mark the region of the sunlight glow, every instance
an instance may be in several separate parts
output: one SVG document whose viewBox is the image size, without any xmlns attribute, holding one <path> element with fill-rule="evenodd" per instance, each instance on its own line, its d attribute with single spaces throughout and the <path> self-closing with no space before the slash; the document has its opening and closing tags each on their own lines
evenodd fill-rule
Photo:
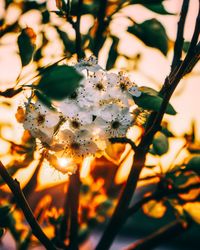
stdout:
<svg viewBox="0 0 200 250">
<path fill-rule="evenodd" d="M 90 171 L 91 164 L 94 159 L 94 158 L 93 156 L 89 156 L 87 157 L 83 160 L 83 162 L 81 167 L 80 176 L 81 178 L 85 178 L 89 175 Z"/>
<path fill-rule="evenodd" d="M 131 168 L 133 160 L 133 156 L 134 152 L 132 151 L 131 151 L 126 158 L 122 163 L 119 168 L 116 174 L 115 181 L 115 182 L 117 185 L 121 184 L 126 181 L 126 180 Z"/>
<path fill-rule="evenodd" d="M 67 158 L 58 158 L 58 162 L 60 166 L 64 168 L 65 167 L 67 167 L 65 166 L 71 163 L 71 159 Z"/>
</svg>

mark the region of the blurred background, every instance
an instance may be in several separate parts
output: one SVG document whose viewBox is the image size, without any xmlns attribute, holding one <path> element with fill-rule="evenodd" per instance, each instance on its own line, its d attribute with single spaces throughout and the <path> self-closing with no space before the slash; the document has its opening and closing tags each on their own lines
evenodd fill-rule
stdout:
<svg viewBox="0 0 200 250">
<path fill-rule="evenodd" d="M 99 64 L 104 68 L 117 72 L 121 70 L 126 71 L 132 80 L 140 86 L 148 86 L 157 90 L 161 88 L 165 78 L 170 71 L 170 65 L 173 54 L 173 48 L 182 1 L 178 0 L 167 0 L 162 2 L 162 8 L 156 11 L 141 4 L 133 4 L 122 9 L 112 20 L 109 27 L 109 33 L 99 54 Z M 19 84 L 30 82 L 38 68 L 54 63 L 64 56 L 68 55 L 66 62 L 76 62 L 73 42 L 75 35 L 74 31 L 70 24 L 53 12 L 58 10 L 54 0 L 44 1 L 0 1 L 0 91 L 16 86 L 16 80 L 20 79 Z M 198 64 L 193 71 L 182 80 L 171 101 L 177 112 L 176 116 L 165 115 L 165 120 L 168 128 L 174 136 L 169 138 L 169 151 L 158 159 L 157 157 L 149 154 L 147 158 L 147 165 L 156 165 L 155 172 L 161 167 L 164 172 L 169 166 L 179 164 L 192 153 L 185 148 L 188 137 L 195 136 L 195 147 L 199 150 L 200 128 L 200 115 L 199 111 L 200 103 L 199 95 L 200 91 L 200 64 Z M 95 193 L 98 189 L 102 190 L 95 199 L 87 196 L 83 193 L 81 200 L 83 204 L 92 199 L 93 207 L 98 207 L 103 202 L 107 201 L 109 194 L 112 202 L 106 211 L 106 215 L 99 216 L 99 222 L 105 222 L 112 212 L 120 189 L 127 177 L 131 166 L 132 153 L 128 146 L 116 145 L 109 149 L 104 157 L 97 159 L 89 157 L 84 160 L 81 171 L 81 177 L 85 187 L 89 187 Z M 1 137 L 0 158 L 5 165 L 11 164 L 16 156 L 23 159 L 24 155 L 19 155 L 17 145 L 21 144 L 24 131 L 22 125 L 17 122 L 15 116 L 18 106 L 22 105 L 27 96 L 23 93 L 11 99 L 1 97 L 0 114 L 0 129 Z M 44 162 L 42 167 L 37 174 L 37 184 L 33 193 L 27 197 L 32 208 L 36 209 L 41 201 L 48 207 L 54 206 L 58 208 L 63 206 L 66 188 L 65 186 L 68 176 L 62 174 Z M 133 216 L 112 248 L 114 250 L 120 249 L 142 235 L 146 235 L 163 225 L 173 217 L 170 208 L 161 220 L 151 218 L 140 211 Z M 168 38 L 168 53 L 164 56 L 161 50 L 147 46 L 136 36 L 126 30 L 134 23 L 140 23 L 155 17 L 165 27 Z M 36 51 L 32 63 L 21 70 L 21 64 L 17 44 L 17 39 L 20 29 L 31 27 L 36 34 Z M 155 249 L 197 249 L 199 226 L 195 227 L 177 240 L 164 245 Z M 35 151 L 33 160 L 13 173 L 20 182 L 22 187 L 26 186 L 38 165 L 39 153 Z M 95 24 L 94 14 L 86 11 L 81 20 L 81 32 L 84 38 L 84 46 L 86 56 L 90 55 L 88 34 L 92 34 Z M 191 0 L 184 35 L 186 41 L 190 40 L 194 30 L 195 20 L 198 10 L 198 0 Z M 3 240 L 4 244 L 0 248 L 10 250 L 15 248 L 8 234 Z M 98 226 L 92 235 L 90 244 L 94 245 L 101 233 L 102 226 Z M 8 188 L 4 185 L 0 185 L 0 197 L 5 200 L 10 195 Z M 138 198 L 142 196 L 148 183 L 140 181 L 138 187 Z M 141 133 L 141 128 L 133 128 L 129 133 L 131 138 L 137 139 Z M 108 61 L 112 45 L 114 45 L 116 54 L 115 59 Z M 141 179 L 152 173 L 151 169 L 144 168 Z M 112 12 L 112 3 L 115 9 L 118 1 L 111 1 L 110 11 Z M 61 160 L 60 164 L 64 166 L 66 162 Z M 88 5 L 93 1 L 85 1 Z M 91 249 L 89 244 L 85 249 Z M 148 190 L 152 190 L 148 185 Z"/>
</svg>

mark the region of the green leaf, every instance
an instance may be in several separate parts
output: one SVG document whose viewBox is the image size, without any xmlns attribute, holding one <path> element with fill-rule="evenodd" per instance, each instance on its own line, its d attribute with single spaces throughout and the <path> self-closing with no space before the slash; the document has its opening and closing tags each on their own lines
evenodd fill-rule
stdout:
<svg viewBox="0 0 200 250">
<path fill-rule="evenodd" d="M 30 230 L 25 236 L 25 238 L 23 234 L 22 235 L 20 239 L 19 246 L 19 248 L 17 249 L 21 250 L 25 250 L 29 249 L 29 246 L 31 242 L 32 231 Z"/>
<path fill-rule="evenodd" d="M 78 240 L 79 244 L 85 242 L 85 241 L 88 237 L 90 233 L 90 230 L 86 227 L 84 228 L 79 229 L 78 236 Z"/>
<path fill-rule="evenodd" d="M 158 96 L 159 94 L 159 92 L 152 88 L 150 87 L 142 86 L 138 88 L 139 90 L 140 91 L 146 94 L 153 96 Z"/>
<path fill-rule="evenodd" d="M 150 95 L 145 93 L 142 93 L 140 97 L 134 97 L 133 95 L 133 98 L 136 104 L 140 107 L 147 110 L 150 110 L 158 112 L 160 109 L 162 102 L 163 102 L 163 98 L 159 96 Z M 166 113 L 171 115 L 175 115 L 176 113 L 176 112 L 170 103 L 167 106 Z"/>
<path fill-rule="evenodd" d="M 188 170 L 193 170 L 198 173 L 200 173 L 200 155 L 196 156 L 194 156 L 187 164 L 186 166 Z"/>
<path fill-rule="evenodd" d="M 80 82 L 83 77 L 76 69 L 70 66 L 64 65 L 57 65 L 52 68 L 51 71 L 45 72 L 43 73 L 38 85 L 34 87 L 44 93 L 47 97 L 52 99 L 59 100 L 63 99 L 71 95 L 78 87 Z"/>
<path fill-rule="evenodd" d="M 7 205 L 1 205 L 0 208 L 0 227 L 4 227 L 4 228 L 8 226 L 9 224 L 10 219 L 11 217 L 10 215 L 11 205 L 5 204 Z"/>
<path fill-rule="evenodd" d="M 186 54 L 187 53 L 190 45 L 190 42 L 189 41 L 185 41 L 183 45 L 183 50 Z"/>
<path fill-rule="evenodd" d="M 55 109 L 52 107 L 52 104 L 51 99 L 47 97 L 47 96 L 42 93 L 40 93 L 40 92 L 36 90 L 35 92 L 34 92 L 36 96 L 37 96 L 40 101 L 41 102 L 46 106 L 51 109 Z"/>
<path fill-rule="evenodd" d="M 156 4 L 161 3 L 165 0 L 131 0 L 131 4 Z"/>
<path fill-rule="evenodd" d="M 0 216 L 1 218 L 6 216 L 10 211 L 11 209 L 11 205 L 4 205 L 0 206 Z"/>
<path fill-rule="evenodd" d="M 82 5 L 81 11 L 81 15 L 90 14 L 94 16 L 96 16 L 99 10 L 100 5 L 100 1 L 99 0 L 96 0 L 92 1 L 85 1 Z M 78 5 L 78 0 L 72 0 L 71 3 L 71 7 L 70 14 L 76 16 L 77 16 L 78 12 L 77 14 L 78 7 L 77 9 Z"/>
<path fill-rule="evenodd" d="M 156 154 L 160 156 L 168 152 L 169 146 L 168 138 L 162 133 L 161 132 L 157 132 L 154 137 L 153 142 L 153 149 Z"/>
<path fill-rule="evenodd" d="M 165 8 L 162 3 L 155 4 L 151 4 L 147 3 L 148 4 L 143 4 L 143 6 L 152 11 L 159 14 L 164 15 L 175 15 L 172 13 L 168 12 Z"/>
<path fill-rule="evenodd" d="M 163 26 L 157 19 L 149 19 L 151 20 L 147 20 L 142 23 L 138 24 L 136 23 L 135 22 L 133 26 L 128 27 L 128 32 L 136 36 L 141 40 L 145 43 L 144 44 L 150 47 L 156 48 L 160 50 L 164 55 L 166 55 L 168 51 L 168 42 L 169 40 L 164 27 Z"/>
<path fill-rule="evenodd" d="M 58 26 L 54 26 L 64 46 L 65 50 L 65 52 L 70 52 L 71 54 L 75 53 L 75 46 L 74 41 L 70 40 L 70 39 L 66 32 L 62 31 Z"/>
<path fill-rule="evenodd" d="M 174 137 L 174 134 L 166 127 L 164 127 L 162 126 L 161 132 L 167 136 L 168 137 Z"/>
<path fill-rule="evenodd" d="M 119 43 L 119 38 L 114 36 L 112 36 L 112 45 L 111 45 L 109 53 L 107 62 L 106 67 L 107 70 L 109 70 L 114 67 L 116 60 L 118 56 L 117 48 Z"/>
<path fill-rule="evenodd" d="M 2 228 L 0 228 L 0 239 L 2 237 L 4 233 L 4 229 Z"/>
<path fill-rule="evenodd" d="M 34 32 L 33 31 L 31 28 L 24 28 L 21 33 L 18 37 L 18 45 L 21 62 L 23 67 L 29 64 L 32 59 L 35 47 L 35 45 L 32 40 L 34 38 L 31 36 L 35 36 Z M 31 33 L 32 31 L 32 35 Z"/>
</svg>

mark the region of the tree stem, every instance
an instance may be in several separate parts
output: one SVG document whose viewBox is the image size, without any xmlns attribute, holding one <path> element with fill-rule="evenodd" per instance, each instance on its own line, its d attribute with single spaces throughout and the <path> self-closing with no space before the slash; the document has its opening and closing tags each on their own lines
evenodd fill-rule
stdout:
<svg viewBox="0 0 200 250">
<path fill-rule="evenodd" d="M 124 223 L 125 218 L 126 216 L 126 212 L 130 203 L 133 193 L 133 192 L 136 188 L 137 182 L 139 178 L 140 173 L 144 164 L 145 160 L 146 151 L 140 150 L 136 150 L 132 167 L 126 184 L 120 196 L 120 198 L 116 208 L 106 229 L 104 232 L 102 237 L 99 243 L 96 248 L 96 250 L 100 250 L 104 249 L 105 250 L 109 249 L 115 237 L 121 228 Z"/>
<path fill-rule="evenodd" d="M 163 87 L 161 90 L 161 94 L 163 94 L 163 101 L 161 106 L 159 112 L 153 112 L 149 119 L 145 132 L 141 139 L 140 143 L 135 151 L 135 154 L 131 170 L 126 183 L 120 197 L 119 201 L 107 227 L 104 232 L 102 237 L 97 245 L 96 250 L 108 250 L 117 234 L 125 222 L 126 214 L 128 210 L 128 207 L 136 189 L 136 188 L 140 173 L 144 165 L 147 153 L 152 142 L 154 136 L 156 132 L 160 129 L 160 125 L 166 110 L 168 104 L 170 99 L 182 77 L 184 76 L 194 56 L 199 53 L 196 49 L 197 45 L 195 44 L 188 52 L 183 62 L 180 67 L 176 67 L 176 71 L 171 78 L 172 70 L 169 75 L 166 79 Z M 193 32 L 199 31 L 200 23 L 196 22 L 195 31 Z M 193 45 L 196 40 L 197 35 L 193 34 L 192 43 Z M 181 23 L 183 24 L 178 26 L 178 32 L 184 26 L 184 22 Z M 199 21 L 199 13 L 197 19 Z M 181 15 L 185 14 L 182 11 Z M 177 40 L 179 37 L 177 34 Z M 183 4 L 186 2 L 184 0 Z"/>
<path fill-rule="evenodd" d="M 79 249 L 78 242 L 78 233 L 79 225 L 78 218 L 79 200 L 80 184 L 81 186 L 79 170 L 76 170 L 78 171 L 74 174 L 70 176 L 69 187 L 69 193 L 68 191 L 70 201 L 69 206 L 70 204 L 70 222 L 69 241 L 69 249 L 72 250 L 77 250 Z"/>
</svg>

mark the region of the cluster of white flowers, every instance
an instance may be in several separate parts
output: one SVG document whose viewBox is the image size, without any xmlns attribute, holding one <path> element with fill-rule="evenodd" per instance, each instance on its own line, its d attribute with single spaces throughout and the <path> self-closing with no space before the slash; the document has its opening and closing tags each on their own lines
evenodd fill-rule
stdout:
<svg viewBox="0 0 200 250">
<path fill-rule="evenodd" d="M 109 138 L 126 136 L 127 130 L 134 124 L 136 117 L 136 112 L 132 109 L 130 113 L 130 108 L 134 106 L 134 102 L 131 95 L 140 96 L 141 93 L 138 88 L 125 74 L 121 72 L 117 74 L 108 72 L 102 69 L 98 64 L 96 58 L 92 57 L 88 59 L 82 60 L 74 66 L 76 70 L 82 73 L 84 77 L 76 91 L 69 97 L 59 102 L 54 103 L 57 111 L 51 110 L 39 101 L 31 100 L 26 106 L 25 118 L 23 124 L 25 129 L 30 131 L 32 135 L 40 140 L 48 149 L 47 159 L 63 157 L 71 158 L 73 162 L 79 162 L 85 157 L 89 155 L 96 155 L 105 150 L 109 142 Z"/>
</svg>

